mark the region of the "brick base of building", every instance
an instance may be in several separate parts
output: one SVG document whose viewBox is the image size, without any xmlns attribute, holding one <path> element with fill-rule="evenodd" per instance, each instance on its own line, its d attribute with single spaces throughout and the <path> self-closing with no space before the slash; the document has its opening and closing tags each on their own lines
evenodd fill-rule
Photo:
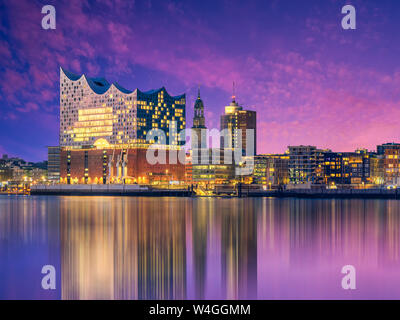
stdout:
<svg viewBox="0 0 400 320">
<path fill-rule="evenodd" d="M 166 165 L 158 163 L 154 164 L 149 163 L 146 156 L 147 149 L 126 149 L 122 150 L 104 149 L 88 149 L 70 150 L 62 149 L 60 155 L 60 182 L 64 184 L 106 184 L 110 183 L 145 184 L 149 184 L 166 183 L 171 181 L 182 182 L 188 182 L 185 173 L 185 165 L 177 161 L 176 165 L 169 163 L 170 152 L 177 152 L 165 150 Z M 125 173 L 122 172 L 122 166 L 118 164 L 118 159 L 127 159 Z M 110 167 L 110 160 L 112 165 Z"/>
</svg>

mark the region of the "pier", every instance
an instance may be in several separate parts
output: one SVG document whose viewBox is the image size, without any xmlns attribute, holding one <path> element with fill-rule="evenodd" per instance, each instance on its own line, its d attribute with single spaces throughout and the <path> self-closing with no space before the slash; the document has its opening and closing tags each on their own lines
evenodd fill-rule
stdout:
<svg viewBox="0 0 400 320">
<path fill-rule="evenodd" d="M 108 184 L 110 185 L 61 185 L 35 185 L 31 187 L 30 195 L 41 195 L 86 196 L 140 196 L 163 197 L 169 196 L 172 197 L 189 197 L 193 195 L 193 192 L 188 188 L 155 188 L 150 186 L 138 185 Z"/>
</svg>

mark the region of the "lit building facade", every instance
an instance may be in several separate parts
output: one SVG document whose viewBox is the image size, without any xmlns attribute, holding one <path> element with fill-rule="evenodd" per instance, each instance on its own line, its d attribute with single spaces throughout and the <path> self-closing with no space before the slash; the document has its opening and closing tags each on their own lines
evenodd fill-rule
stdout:
<svg viewBox="0 0 400 320">
<path fill-rule="evenodd" d="M 152 164 L 147 161 L 147 149 L 143 148 L 114 149 L 104 148 L 93 148 L 91 149 L 61 149 L 60 160 L 61 183 L 68 184 L 104 184 L 108 183 L 145 184 L 167 184 L 172 181 L 182 183 L 186 182 L 185 165 L 179 162 L 174 164 Z M 165 150 L 166 159 L 169 159 L 169 153 L 175 150 Z"/>
<path fill-rule="evenodd" d="M 149 146 L 154 143 L 161 144 L 160 148 L 165 149 L 167 162 L 169 158 L 169 153 L 179 151 L 186 142 L 178 139 L 178 133 L 186 128 L 185 108 L 186 104 L 185 95 L 170 96 L 164 87 L 154 90 L 143 92 L 138 89 L 131 91 L 122 87 L 117 83 L 109 84 L 105 78 L 90 78 L 83 75 L 76 75 L 60 68 L 60 178 L 62 183 L 143 183 L 181 181 L 185 180 L 185 165 L 179 162 L 175 164 L 151 164 L 147 161 L 146 152 Z M 152 129 L 158 129 L 162 131 L 164 140 L 161 136 L 146 138 Z"/>
<path fill-rule="evenodd" d="M 166 143 L 172 145 L 181 145 L 185 142 L 179 142 L 177 138 L 178 132 L 186 128 L 185 111 L 185 95 L 170 96 L 164 88 L 143 92 L 138 89 L 130 91 L 122 87 L 117 83 L 109 84 L 105 78 L 90 78 L 83 75 L 79 76 L 62 69 L 60 73 L 60 147 L 75 148 L 93 146 L 100 139 L 105 140 L 111 146 L 120 147 L 138 147 L 147 145 L 146 138 L 147 133 L 153 129 L 160 129 L 164 131 L 167 139 Z M 169 136 L 170 127 L 176 131 L 173 136 Z"/>
<path fill-rule="evenodd" d="M 385 180 L 385 184 L 389 185 L 400 186 L 400 144 L 391 144 L 390 146 L 386 145 L 383 151 L 384 152 L 383 156 L 383 160 Z"/>
<path fill-rule="evenodd" d="M 324 182 L 328 185 L 354 185 L 367 184 L 371 182 L 371 177 L 370 155 L 366 152 L 345 152 L 341 153 L 331 152 L 324 153 L 324 161 L 323 165 L 324 169 Z"/>
<path fill-rule="evenodd" d="M 383 185 L 385 181 L 384 159 L 384 155 L 372 154 L 370 156 L 370 175 L 371 183 L 375 184 L 376 185 Z"/>
<path fill-rule="evenodd" d="M 203 184 L 219 184 L 226 183 L 232 181 L 235 177 L 235 165 L 232 163 L 224 163 L 224 150 L 215 148 L 213 149 L 208 149 L 207 151 L 208 159 L 203 159 L 203 163 L 192 165 L 192 176 L 193 182 Z"/>
<path fill-rule="evenodd" d="M 289 154 L 265 154 L 263 155 L 258 155 L 254 157 L 254 182 L 260 184 L 271 187 L 281 186 L 285 185 L 289 183 Z"/>
<path fill-rule="evenodd" d="M 240 148 L 242 152 L 242 155 L 253 156 L 257 154 L 256 145 L 257 138 L 256 131 L 256 112 L 254 111 L 244 110 L 236 101 L 233 95 L 231 104 L 225 107 L 225 114 L 221 115 L 220 124 L 221 131 L 225 130 L 229 131 L 227 136 L 221 136 L 221 143 L 220 141 L 221 148 L 230 148 L 235 149 Z M 254 136 L 249 138 L 249 142 L 253 143 L 253 154 L 247 154 L 247 129 L 253 130 Z M 239 132 L 235 132 L 235 130 L 241 130 L 241 136 L 238 136 Z"/>
<path fill-rule="evenodd" d="M 391 149 L 393 150 L 398 149 L 400 148 L 400 144 L 398 143 L 393 142 L 391 143 L 387 143 L 380 145 L 377 146 L 377 154 L 380 155 L 384 155 L 386 149 Z"/>
<path fill-rule="evenodd" d="M 224 162 L 224 153 L 222 149 L 213 148 L 215 149 L 208 148 L 208 140 L 207 129 L 205 123 L 204 108 L 204 104 L 200 97 L 200 89 L 194 105 L 194 114 L 192 132 L 195 136 L 191 138 L 192 146 L 192 181 L 197 184 L 218 184 L 228 182 L 235 178 L 235 167 L 233 163 L 233 160 L 226 164 Z"/>
<path fill-rule="evenodd" d="M 6 182 L 10 180 L 11 180 L 13 174 L 12 170 L 8 164 L 7 166 L 6 160 L 0 159 L 0 185 L 2 182 Z"/>
<path fill-rule="evenodd" d="M 329 150 L 320 150 L 313 146 L 288 146 L 289 160 L 289 175 L 290 183 L 293 184 L 317 183 L 321 183 L 323 176 L 322 163 L 324 159 L 324 153 Z"/>
<path fill-rule="evenodd" d="M 351 174 L 351 179 L 350 184 L 367 184 L 371 183 L 371 171 L 370 156 L 368 152 L 364 150 L 358 150 L 353 153 L 346 153 L 349 159 L 349 163 Z"/>
</svg>

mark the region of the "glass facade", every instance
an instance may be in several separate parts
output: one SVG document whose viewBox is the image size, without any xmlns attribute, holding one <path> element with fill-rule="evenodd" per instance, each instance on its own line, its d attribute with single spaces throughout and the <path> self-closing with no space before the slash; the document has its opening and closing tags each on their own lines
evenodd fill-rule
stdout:
<svg viewBox="0 0 400 320">
<path fill-rule="evenodd" d="M 179 142 L 177 136 L 180 131 L 186 128 L 185 109 L 186 102 L 185 95 L 170 96 L 164 87 L 157 90 L 143 92 L 138 89 L 131 91 L 125 89 L 116 83 L 110 85 L 105 78 L 89 78 L 84 75 L 79 76 L 62 69 L 60 73 L 60 147 L 81 148 L 96 146 L 107 147 L 142 147 L 146 145 L 146 136 L 151 129 L 160 129 L 164 131 L 167 144 L 176 145 L 181 145 L 185 142 Z M 170 130 L 173 134 L 170 138 Z"/>
<path fill-rule="evenodd" d="M 48 179 L 50 182 L 57 183 L 60 181 L 60 147 L 56 146 L 52 147 L 51 145 L 49 148 L 48 146 Z"/>
</svg>

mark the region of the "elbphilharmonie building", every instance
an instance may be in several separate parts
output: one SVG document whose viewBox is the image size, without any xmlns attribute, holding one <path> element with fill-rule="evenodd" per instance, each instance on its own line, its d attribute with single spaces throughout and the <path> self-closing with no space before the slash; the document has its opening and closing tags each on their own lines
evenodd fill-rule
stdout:
<svg viewBox="0 0 400 320">
<path fill-rule="evenodd" d="M 178 139 L 178 133 L 186 128 L 186 99 L 185 94 L 174 96 L 169 95 L 164 87 L 157 90 L 143 91 L 136 89 L 132 91 L 124 88 L 117 83 L 110 84 L 105 78 L 95 78 L 74 74 L 60 67 L 60 182 L 70 184 L 84 184 L 93 183 L 97 184 L 116 183 L 150 183 L 156 180 L 173 181 L 183 181 L 185 168 L 183 164 L 149 164 L 146 160 L 146 151 L 150 145 L 156 142 L 164 145 L 167 152 L 179 150 L 185 142 Z M 146 138 L 149 132 L 154 129 L 163 130 L 165 138 L 162 142 Z"/>
<path fill-rule="evenodd" d="M 90 78 L 84 75 L 75 75 L 61 68 L 60 73 L 60 146 L 72 148 L 108 144 L 113 147 L 123 146 L 128 147 L 134 147 L 146 145 L 146 134 L 153 129 L 160 129 L 165 131 L 168 145 L 180 144 L 176 136 L 169 137 L 170 126 L 174 126 L 177 133 L 185 128 L 185 95 L 170 96 L 164 87 L 154 90 L 144 92 L 137 89 L 131 91 L 124 88 L 117 83 L 110 84 L 105 78 Z"/>
</svg>

